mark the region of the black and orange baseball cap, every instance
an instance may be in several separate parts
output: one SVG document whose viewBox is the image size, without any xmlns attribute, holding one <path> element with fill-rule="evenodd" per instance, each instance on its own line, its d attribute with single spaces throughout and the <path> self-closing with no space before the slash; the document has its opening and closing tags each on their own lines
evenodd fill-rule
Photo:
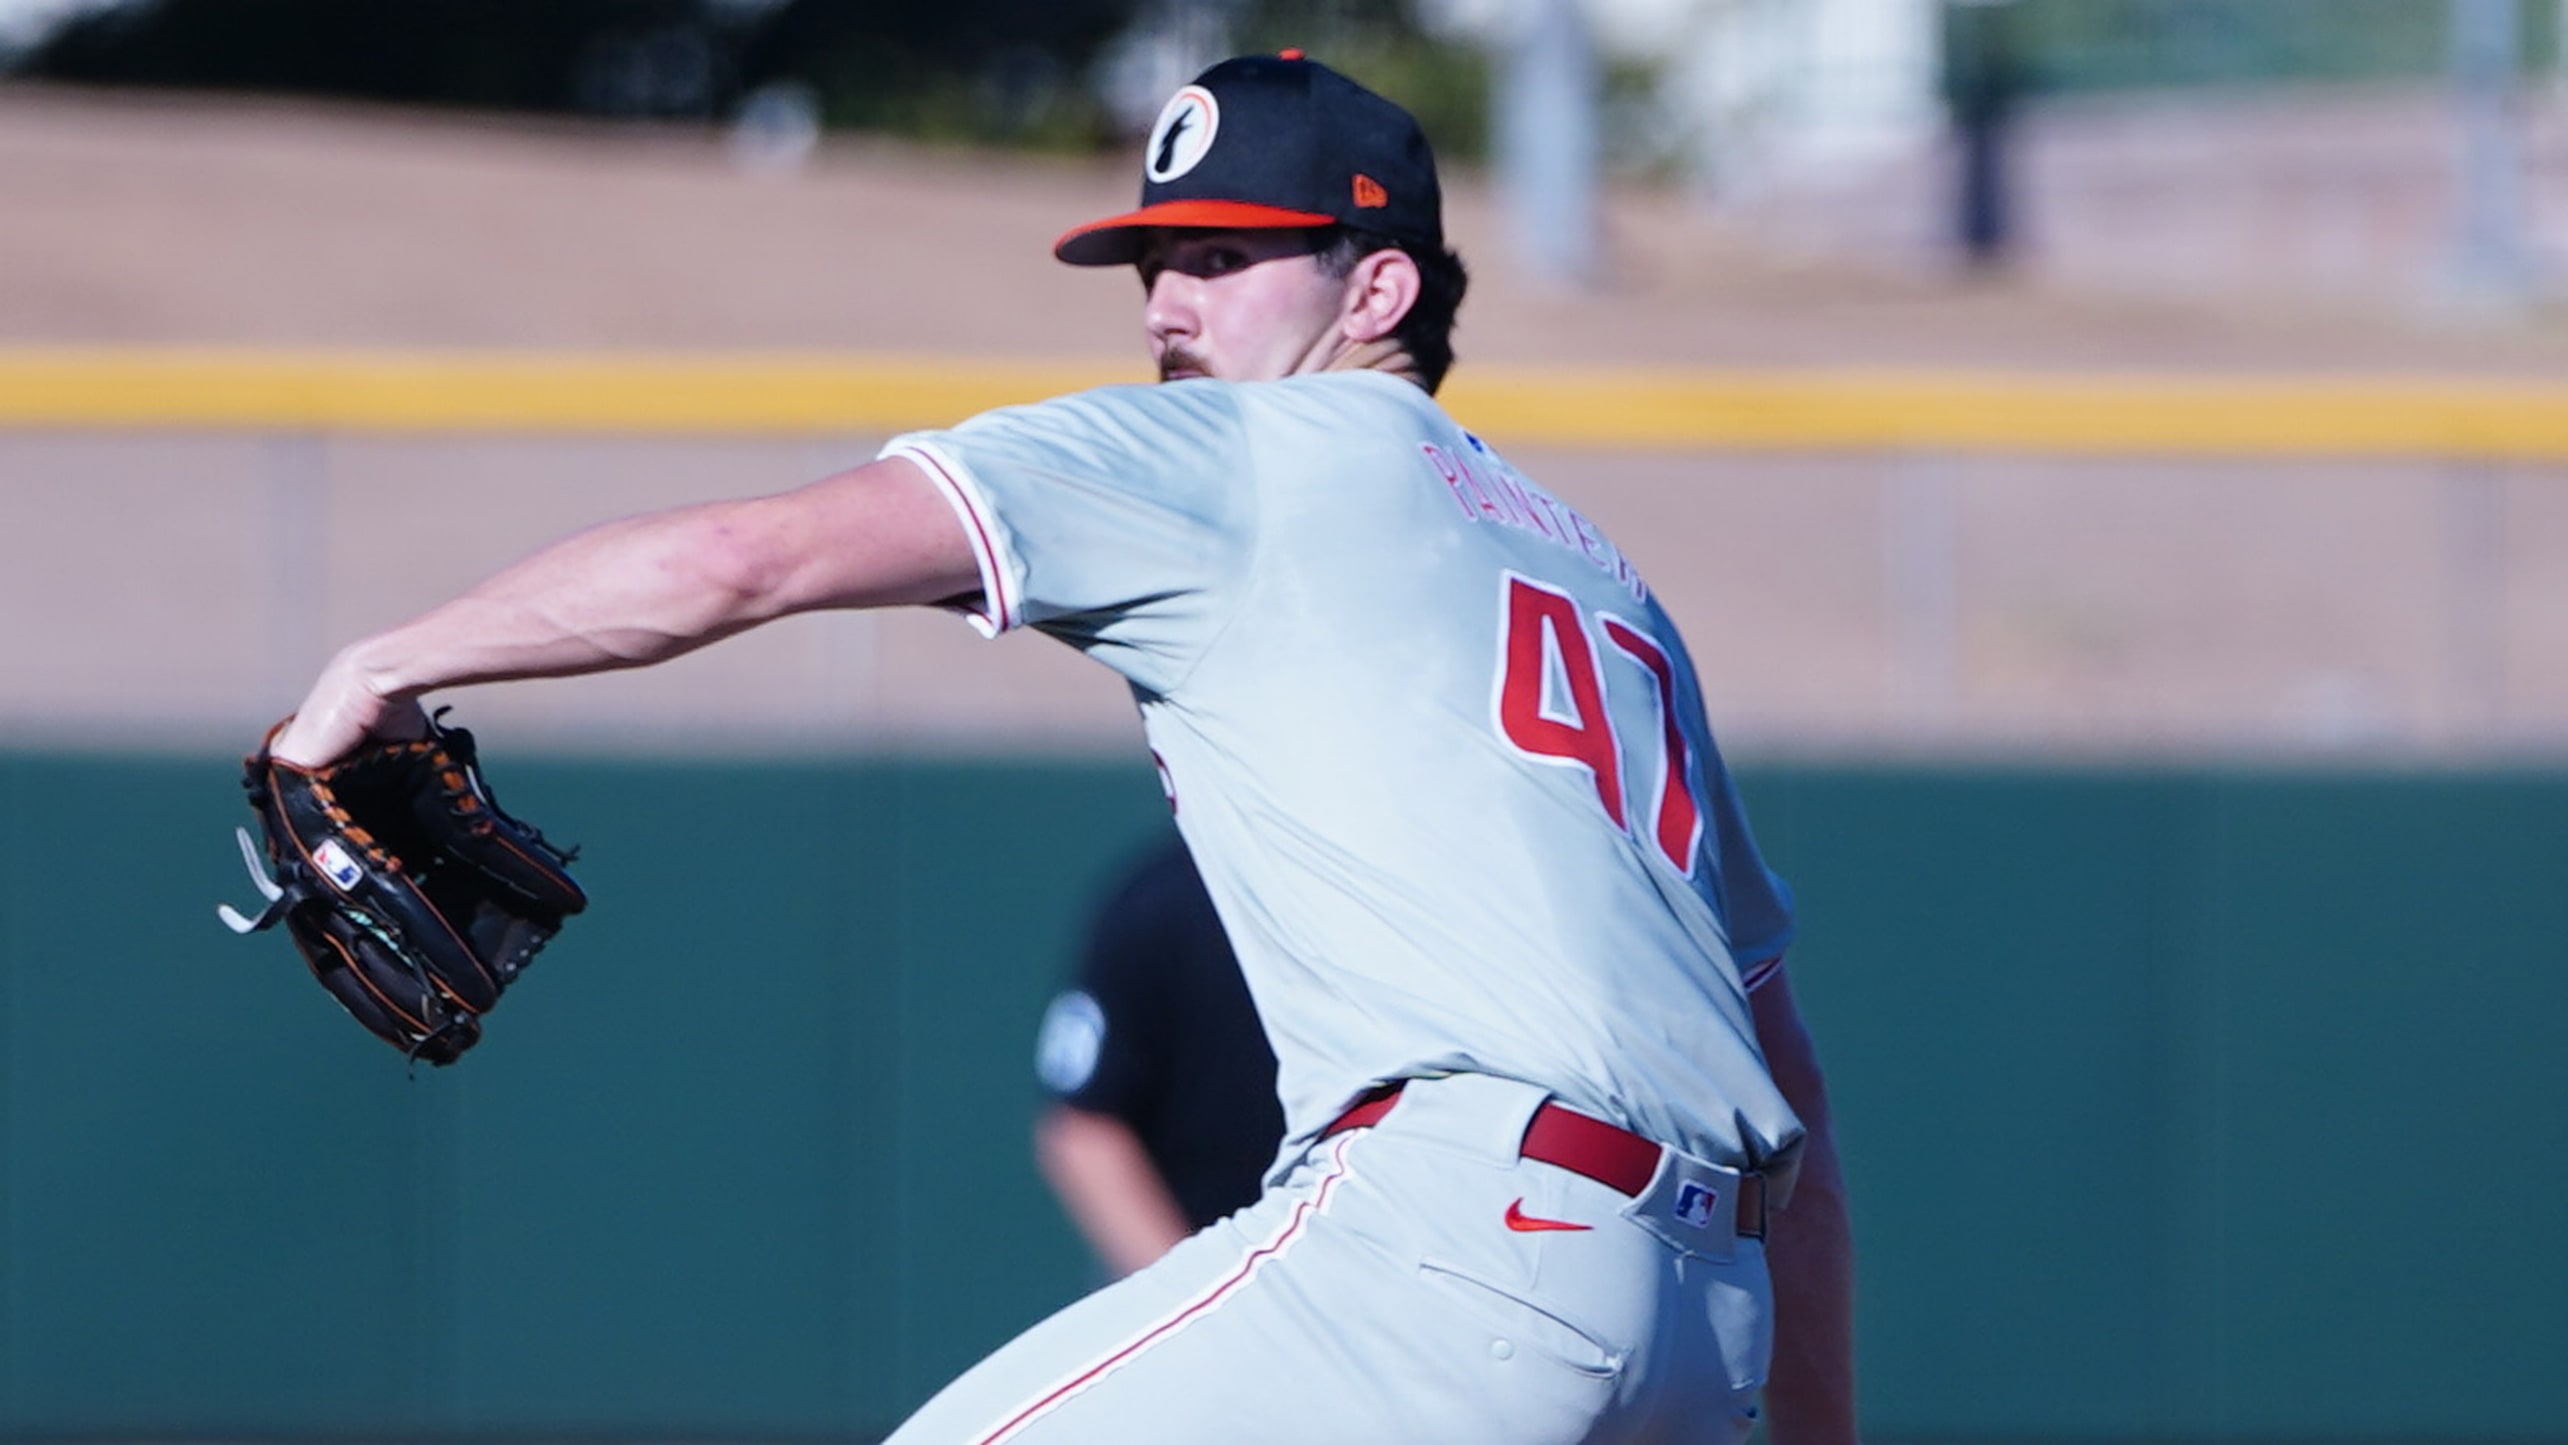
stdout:
<svg viewBox="0 0 2568 1445">
<path fill-rule="evenodd" d="M 1206 70 L 1171 98 L 1153 125 L 1145 148 L 1140 208 L 1075 228 L 1055 242 L 1055 257 L 1076 266 L 1122 265 L 1137 261 L 1151 228 L 1272 229 L 1348 225 L 1426 247 L 1442 248 L 1441 197 L 1434 160 L 1423 130 L 1406 110 L 1329 68 L 1288 50 L 1279 55 L 1232 58 Z"/>
</svg>

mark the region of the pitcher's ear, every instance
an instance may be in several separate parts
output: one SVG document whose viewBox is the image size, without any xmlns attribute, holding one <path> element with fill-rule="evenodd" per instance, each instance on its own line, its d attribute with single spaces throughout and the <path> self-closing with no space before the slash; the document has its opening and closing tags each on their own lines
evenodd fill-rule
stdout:
<svg viewBox="0 0 2568 1445">
<path fill-rule="evenodd" d="M 1347 274 L 1341 325 L 1350 340 L 1361 344 L 1391 337 L 1415 305 L 1421 293 L 1422 279 L 1415 260 L 1398 248 L 1385 248 L 1360 257 Z"/>
</svg>

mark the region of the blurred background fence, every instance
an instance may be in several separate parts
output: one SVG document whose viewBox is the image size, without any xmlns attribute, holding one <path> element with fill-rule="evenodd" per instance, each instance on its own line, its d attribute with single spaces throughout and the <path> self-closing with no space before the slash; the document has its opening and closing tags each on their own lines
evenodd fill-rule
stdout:
<svg viewBox="0 0 2568 1445">
<path fill-rule="evenodd" d="M 461 694 L 510 805 L 580 844 L 598 908 L 563 935 L 464 1066 L 414 1077 L 338 1017 L 277 943 L 222 934 L 210 905 L 239 898 L 234 759 L 339 642 L 431 603 L 552 536 L 626 510 L 793 485 L 987 405 L 1139 376 L 1129 280 L 1058 273 L 1049 238 L 1131 194 L 1127 143 L 1167 89 L 1224 48 L 1299 44 L 1419 108 L 1449 158 L 1450 227 L 1475 270 L 1450 405 L 1617 537 L 1684 625 L 1761 832 L 1806 908 L 1795 978 L 1830 1058 L 1862 1235 L 1865 1417 L 1875 1440 L 2568 1440 L 2568 1252 L 2549 1225 L 2568 1177 L 2568 1094 L 2554 1047 L 2568 846 L 2568 97 L 2554 0 L 1725 0 L 1721 3 L 1271 0 L 541 0 L 0 0 L 0 745 L 0 1437 L 866 1439 L 1092 1275 L 1029 1162 L 1032 1030 L 1098 886 L 1165 818 L 1121 685 L 1039 638 L 988 644 L 928 613 L 799 618 L 648 673 Z M 1545 86 L 1589 101 L 1583 159 L 1492 122 Z"/>
<path fill-rule="evenodd" d="M 744 762 L 501 759 L 502 798 L 581 844 L 595 905 L 520 984 L 468 1062 L 416 1078 L 336 1013 L 276 942 L 223 935 L 209 901 L 245 893 L 223 832 L 240 814 L 225 759 L 46 754 L 0 757 L 0 1022 L 7 1032 L 0 1416 L 11 1438 L 870 1438 L 976 1355 L 1088 1284 L 1082 1253 L 1026 1160 L 1032 1030 L 1094 890 L 1161 814 L 1146 765 L 856 759 Z M 2568 1266 L 2554 1223 L 2568 1141 L 2555 1049 L 2568 786 L 2560 774 L 1750 765 L 1748 802 L 1808 912 L 1795 978 L 1829 1053 L 1862 1239 L 1867 1421 L 1879 1439 L 2554 1439 L 2567 1408 L 2556 1306 Z"/>
</svg>

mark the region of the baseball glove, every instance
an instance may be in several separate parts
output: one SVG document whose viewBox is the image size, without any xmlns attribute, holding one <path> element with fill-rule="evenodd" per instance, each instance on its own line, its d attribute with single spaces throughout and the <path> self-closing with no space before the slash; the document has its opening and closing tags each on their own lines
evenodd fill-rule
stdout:
<svg viewBox="0 0 2568 1445">
<path fill-rule="evenodd" d="M 587 899 L 565 869 L 574 856 L 498 809 L 481 777 L 471 733 L 433 720 L 420 740 L 376 742 L 336 763 L 308 769 L 271 756 L 280 723 L 245 762 L 244 784 L 262 836 L 237 829 L 244 862 L 268 904 L 253 918 L 219 905 L 221 921 L 243 935 L 282 923 L 323 987 L 360 1023 L 413 1059 L 444 1066 L 479 1041 L 481 1021 L 538 950 Z"/>
</svg>

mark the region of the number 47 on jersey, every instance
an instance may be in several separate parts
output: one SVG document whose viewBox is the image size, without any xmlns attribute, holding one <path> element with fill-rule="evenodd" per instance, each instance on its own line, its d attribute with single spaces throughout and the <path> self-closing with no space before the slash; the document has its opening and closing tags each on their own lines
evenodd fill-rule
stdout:
<svg viewBox="0 0 2568 1445">
<path fill-rule="evenodd" d="M 1588 614 L 1568 593 L 1510 572 L 1504 576 L 1496 713 L 1499 732 L 1519 751 L 1539 761 L 1583 768 L 1592 779 L 1600 806 L 1616 828 L 1632 834 L 1635 825 L 1625 795 L 1626 751 L 1607 706 L 1607 672 L 1590 630 L 1630 664 L 1631 684 L 1645 676 L 1654 689 L 1656 737 L 1634 747 L 1640 776 L 1657 775 L 1647 797 L 1647 831 L 1659 857 L 1680 875 L 1690 874 L 1702 831 L 1702 811 L 1690 789 L 1693 753 L 1680 720 L 1674 664 L 1667 650 L 1640 628 L 1610 612 Z"/>
</svg>

